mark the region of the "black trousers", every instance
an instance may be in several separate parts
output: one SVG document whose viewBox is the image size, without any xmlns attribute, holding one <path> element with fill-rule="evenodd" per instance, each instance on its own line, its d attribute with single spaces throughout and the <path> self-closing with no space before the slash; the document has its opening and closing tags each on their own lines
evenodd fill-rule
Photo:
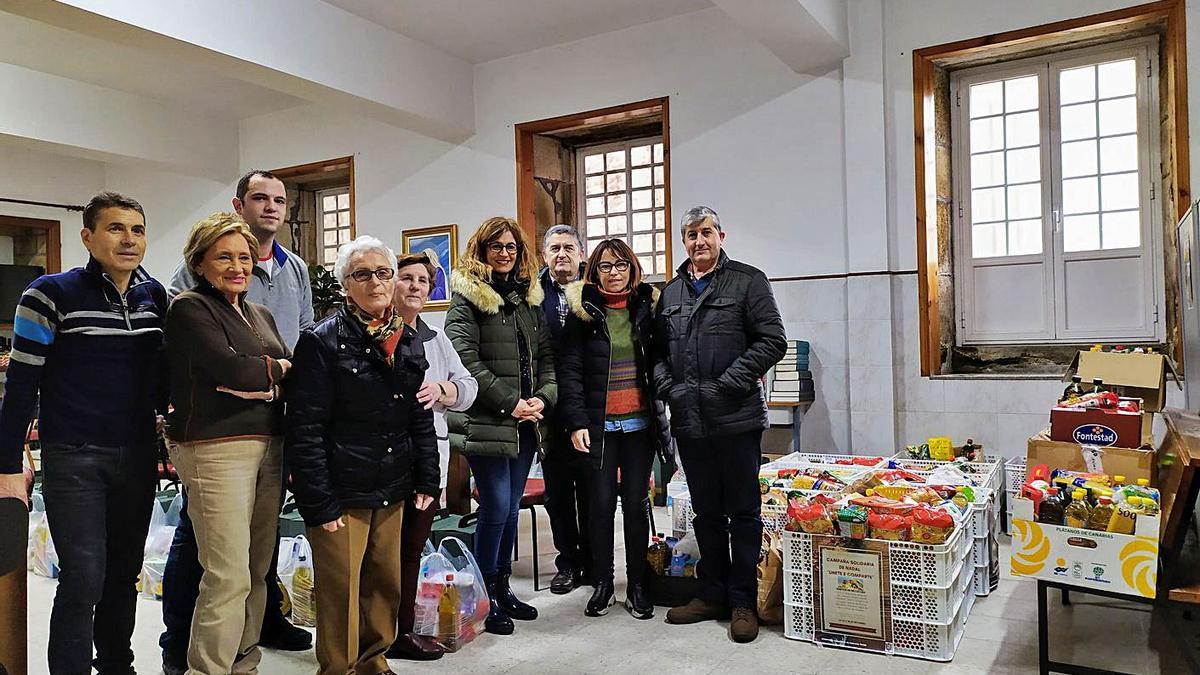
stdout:
<svg viewBox="0 0 1200 675">
<path fill-rule="evenodd" d="M 643 583 L 646 551 L 650 536 L 648 512 L 649 504 L 649 485 L 654 453 L 649 430 L 631 432 L 604 432 L 602 466 L 595 471 L 591 492 L 591 519 L 590 524 L 593 561 L 593 580 L 597 583 L 614 580 L 614 519 L 618 493 L 621 498 L 626 566 L 626 579 L 629 585 Z M 593 451 L 598 449 L 593 441 Z"/>
<path fill-rule="evenodd" d="M 761 500 L 758 482 L 762 431 L 697 439 L 677 438 L 681 458 L 687 481 L 694 516 L 693 525 L 701 557 L 698 575 L 701 580 L 700 598 L 708 602 L 754 609 L 757 598 L 757 559 L 761 547 L 762 525 L 760 516 Z"/>
<path fill-rule="evenodd" d="M 593 467 L 589 456 L 574 449 L 564 437 L 556 440 L 555 446 L 550 448 L 543 463 L 543 473 L 545 488 L 545 507 L 549 516 L 554 544 L 558 553 L 555 563 L 558 571 L 582 570 L 590 578 L 592 556 L 588 534 L 589 524 L 589 491 L 592 480 Z"/>
<path fill-rule="evenodd" d="M 131 647 L 137 599 L 136 583 L 142 568 L 143 552 L 155 497 L 157 474 L 155 445 L 151 443 L 144 446 L 119 447 L 42 445 L 44 475 L 43 494 L 49 527 L 59 559 L 60 573 L 50 620 L 47 667 L 52 675 L 90 673 L 93 666 L 101 673 L 129 672 L 134 656 Z M 93 642 L 96 656 L 93 662 Z"/>
</svg>

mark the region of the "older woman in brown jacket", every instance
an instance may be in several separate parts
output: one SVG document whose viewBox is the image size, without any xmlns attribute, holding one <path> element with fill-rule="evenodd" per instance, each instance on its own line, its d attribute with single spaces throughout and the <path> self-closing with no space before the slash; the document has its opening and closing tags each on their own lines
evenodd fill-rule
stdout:
<svg viewBox="0 0 1200 675">
<path fill-rule="evenodd" d="M 257 647 L 266 597 L 265 580 L 274 549 L 282 479 L 281 468 L 283 410 L 279 386 L 290 367 L 289 354 L 267 307 L 244 301 L 259 245 L 246 224 L 234 214 L 216 213 L 194 225 L 184 251 L 184 259 L 199 281 L 196 288 L 176 296 L 166 318 L 166 343 L 171 372 L 173 410 L 168 433 L 175 444 L 170 455 L 187 492 L 203 573 L 191 631 L 188 658 L 189 672 L 199 674 L 254 673 L 261 657 Z"/>
</svg>

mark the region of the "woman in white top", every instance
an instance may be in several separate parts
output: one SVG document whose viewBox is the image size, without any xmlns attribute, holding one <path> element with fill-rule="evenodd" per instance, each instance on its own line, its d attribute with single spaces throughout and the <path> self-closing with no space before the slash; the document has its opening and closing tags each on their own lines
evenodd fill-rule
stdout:
<svg viewBox="0 0 1200 675">
<path fill-rule="evenodd" d="M 399 255 L 394 305 L 406 323 L 414 328 L 423 343 L 428 366 L 423 385 L 418 393 L 418 400 L 433 410 L 440 460 L 440 488 L 445 489 L 450 450 L 445 412 L 466 410 L 474 403 L 479 384 L 463 365 L 450 340 L 440 331 L 426 324 L 419 315 L 429 297 L 436 269 L 425 253 Z M 416 588 L 422 553 L 438 508 L 422 510 L 406 507 L 401 531 L 401 601 L 398 619 L 398 638 L 386 655 L 388 659 L 431 660 L 440 658 L 443 652 L 429 640 L 413 632 Z"/>
</svg>

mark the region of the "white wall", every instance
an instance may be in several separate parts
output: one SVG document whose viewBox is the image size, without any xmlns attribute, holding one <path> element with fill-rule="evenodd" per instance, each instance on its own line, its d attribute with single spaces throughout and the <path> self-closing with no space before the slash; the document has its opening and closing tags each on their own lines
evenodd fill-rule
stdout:
<svg viewBox="0 0 1200 675">
<path fill-rule="evenodd" d="M 12 144 L 0 144 L 0 197 L 53 203 L 83 205 L 96 193 L 105 189 L 104 163 L 56 155 Z M 78 231 L 82 226 L 81 212 L 53 208 L 23 205 L 0 202 L 0 215 L 16 216 L 60 221 L 62 249 L 61 260 L 63 270 L 84 264 L 88 256 L 79 239 Z"/>
</svg>

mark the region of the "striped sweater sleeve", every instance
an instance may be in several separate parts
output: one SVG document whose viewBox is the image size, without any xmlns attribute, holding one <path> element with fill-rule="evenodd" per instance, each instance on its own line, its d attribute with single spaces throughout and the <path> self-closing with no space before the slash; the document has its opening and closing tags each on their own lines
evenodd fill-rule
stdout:
<svg viewBox="0 0 1200 675">
<path fill-rule="evenodd" d="M 56 335 L 61 316 L 55 302 L 55 287 L 44 277 L 33 282 L 23 293 L 18 303 L 13 324 L 14 338 L 3 401 L 0 405 L 0 474 L 20 473 L 22 464 L 22 453 L 28 428 L 36 406 L 43 367 Z"/>
</svg>

